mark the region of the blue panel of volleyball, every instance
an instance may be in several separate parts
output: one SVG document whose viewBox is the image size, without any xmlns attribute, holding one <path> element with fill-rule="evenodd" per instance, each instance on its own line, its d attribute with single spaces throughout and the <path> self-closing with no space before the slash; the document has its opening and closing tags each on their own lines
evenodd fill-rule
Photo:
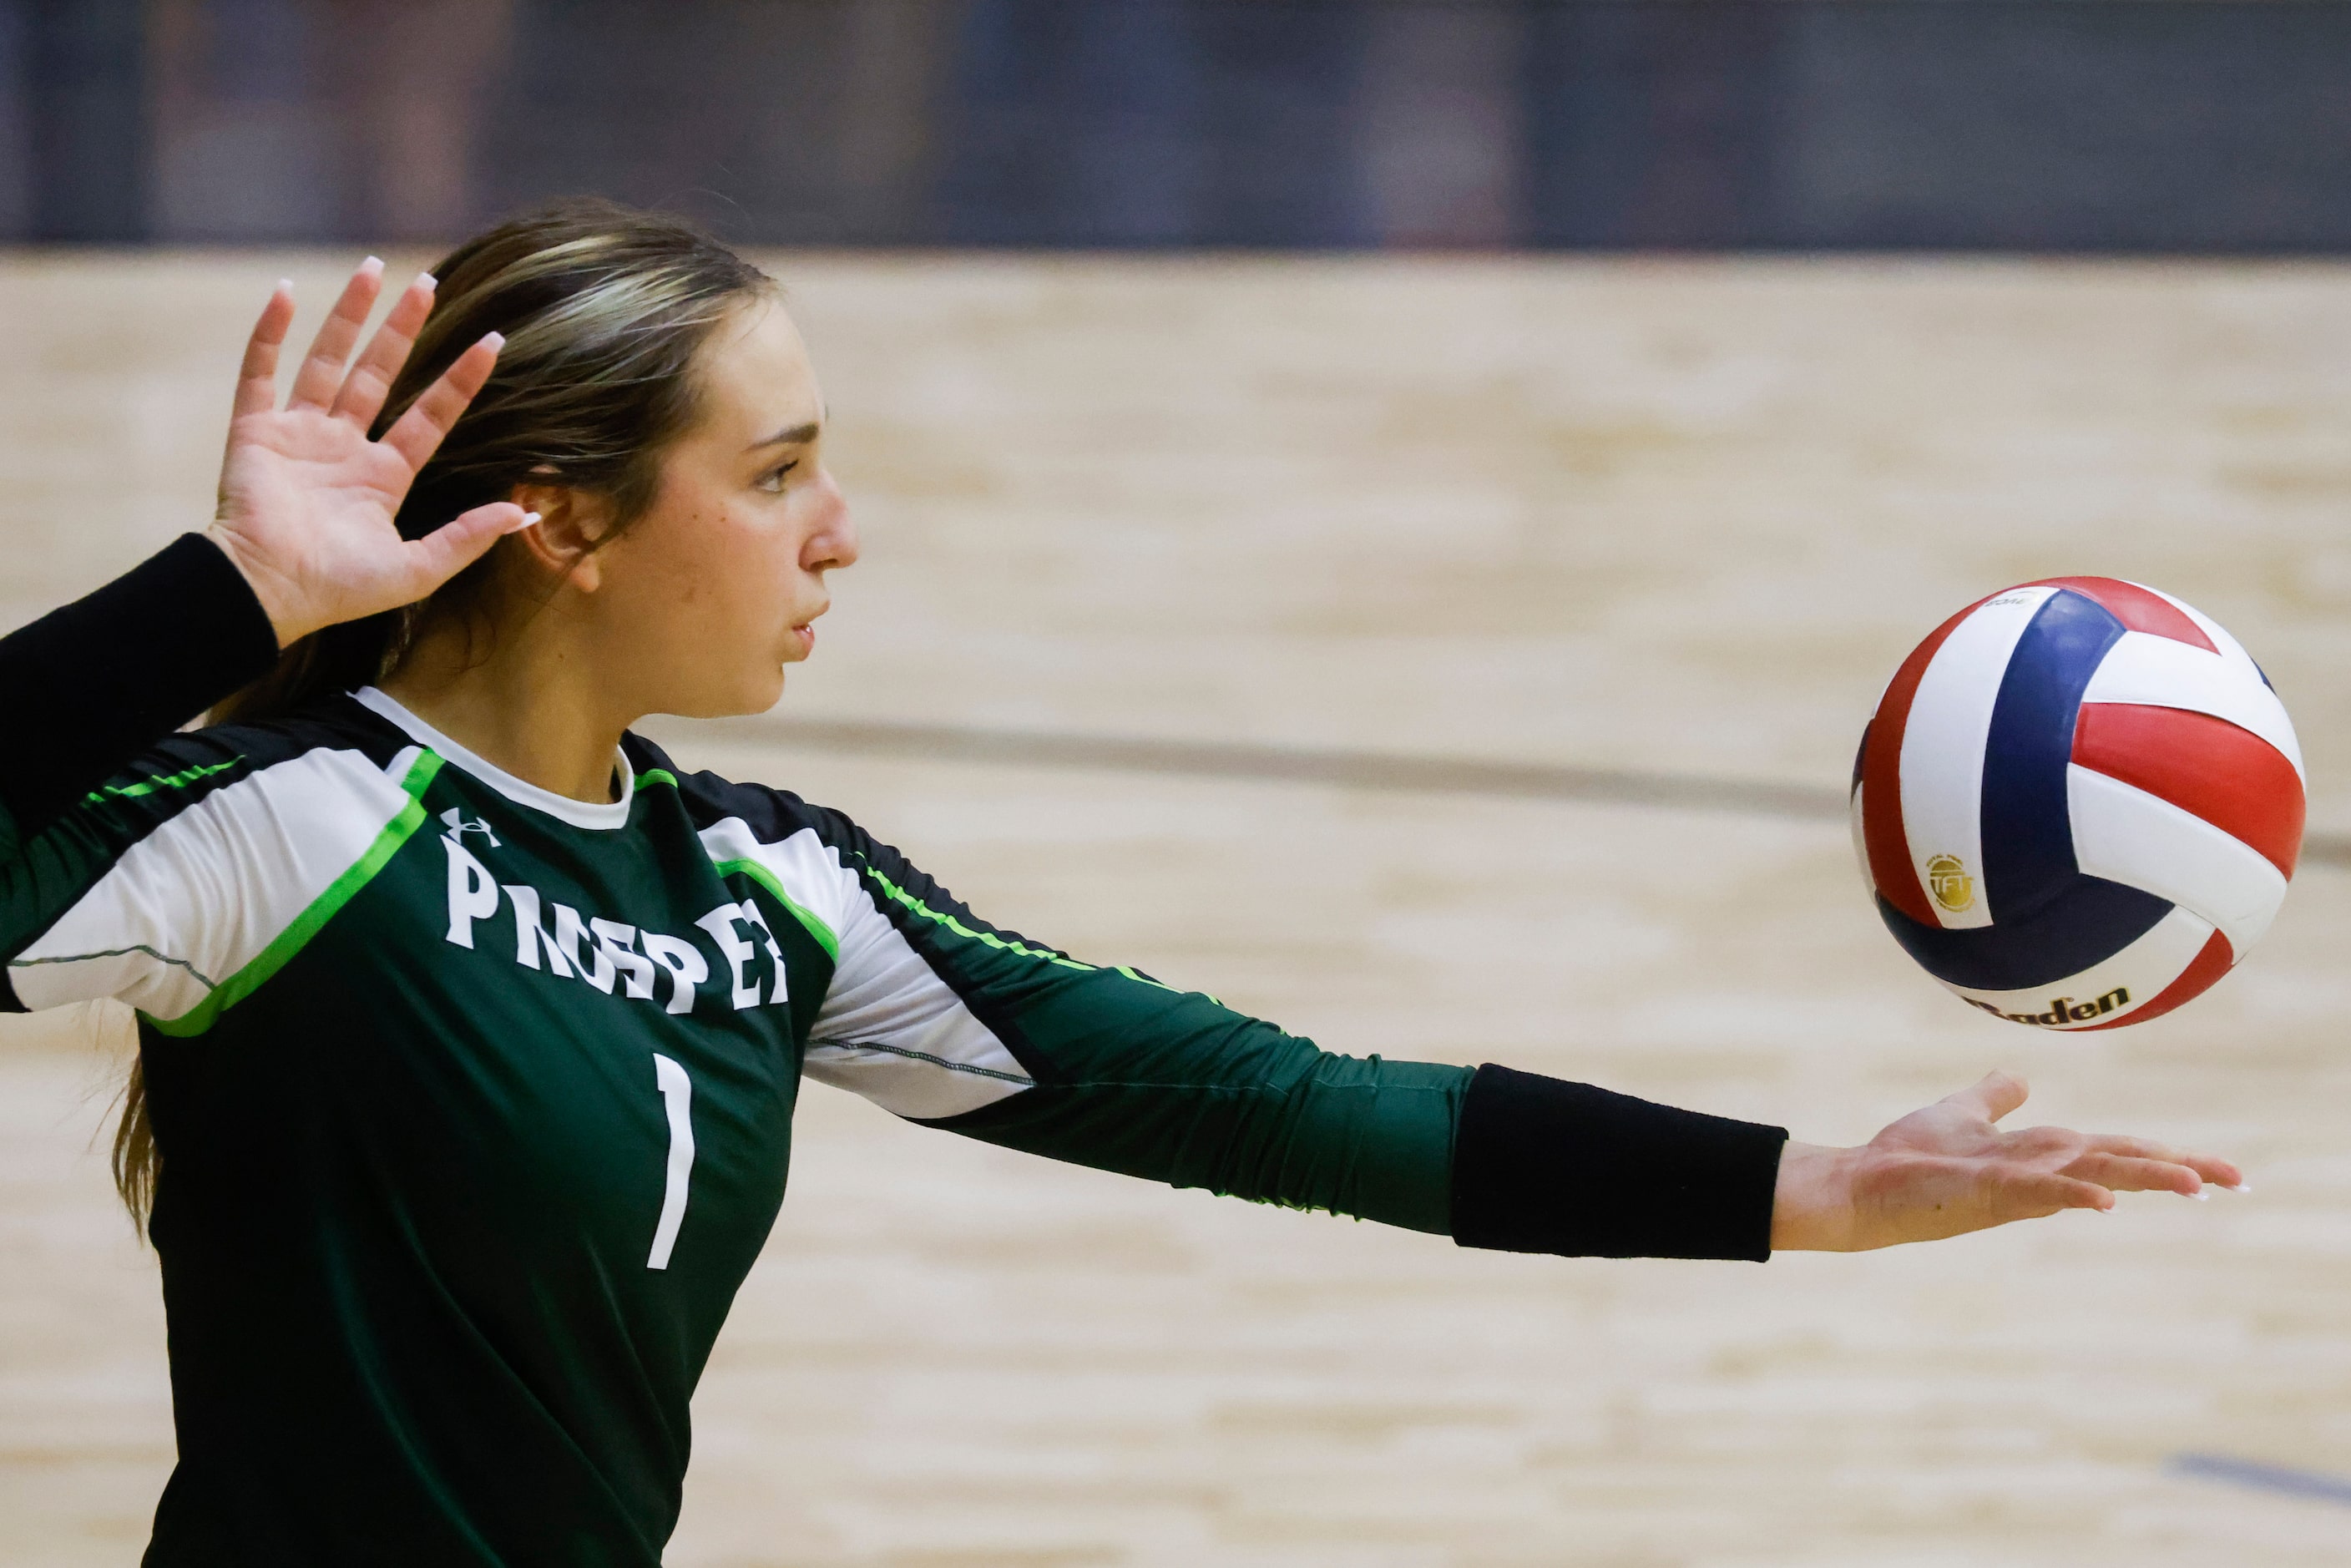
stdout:
<svg viewBox="0 0 2351 1568">
<path fill-rule="evenodd" d="M 2064 1030 L 2100 1030 L 2160 1016 L 2208 988 L 2248 953 L 2274 918 L 2294 869 L 2305 815 L 2303 758 L 2285 710 L 2252 658 L 2218 624 L 2176 598 L 2121 580 L 2066 577 L 2006 590 L 1962 611 L 1928 637 L 1897 670 L 1865 732 L 1853 778 L 1852 815 L 1856 848 L 1883 917 L 1898 942 L 1930 975 L 1978 1009 L 2017 1022 Z"/>
</svg>

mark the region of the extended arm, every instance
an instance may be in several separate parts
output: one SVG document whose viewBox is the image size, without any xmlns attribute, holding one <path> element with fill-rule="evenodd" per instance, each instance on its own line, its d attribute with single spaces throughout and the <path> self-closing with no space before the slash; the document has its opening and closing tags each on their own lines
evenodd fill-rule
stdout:
<svg viewBox="0 0 2351 1568">
<path fill-rule="evenodd" d="M 1453 1237 L 1466 1246 L 1558 1253 L 1760 1259 L 1767 1254 L 1782 1129 L 1711 1117 L 1491 1065 L 1480 1069 L 1336 1055 L 1197 993 L 1176 990 L 1131 968 L 1095 966 L 988 925 L 889 847 L 831 814 L 818 833 L 775 847 L 778 873 L 817 887 L 820 853 L 838 871 L 824 923 L 838 933 L 839 969 L 810 1040 L 810 1075 L 852 1088 L 915 1121 L 1051 1157 L 1279 1205 L 1328 1210 Z"/>
<path fill-rule="evenodd" d="M 2137 1140 L 2043 1128 L 2003 1134 L 1992 1124 L 2023 1101 L 2022 1082 L 2002 1074 L 1905 1118 L 1853 1150 L 1787 1144 L 1782 1129 L 1692 1113 L 1491 1064 L 1479 1069 L 1344 1057 L 1128 968 L 1097 967 L 988 925 L 887 846 L 837 818 L 820 833 L 844 892 L 830 915 L 840 931 L 841 967 L 811 1040 L 809 1072 L 863 1092 L 914 1120 L 1050 1157 L 1287 1206 L 1329 1210 L 1450 1236 L 1464 1246 L 1558 1254 L 1763 1260 L 1774 1249 L 1858 1249 L 1947 1236 L 2071 1207 L 2110 1207 L 2118 1190 L 2196 1191 L 2242 1180 L 2230 1163 Z"/>
</svg>

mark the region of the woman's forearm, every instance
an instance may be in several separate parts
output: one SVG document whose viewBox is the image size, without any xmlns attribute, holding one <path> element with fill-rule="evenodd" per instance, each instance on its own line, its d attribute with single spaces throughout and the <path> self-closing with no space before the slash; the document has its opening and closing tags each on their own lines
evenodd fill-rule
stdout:
<svg viewBox="0 0 2351 1568">
<path fill-rule="evenodd" d="M 1583 1084 L 1489 1064 L 1479 1069 L 1464 1099 L 1453 1167 L 1453 1235 L 1462 1246 L 1566 1255 L 1764 1260 L 1771 1251 L 1775 1185 L 1785 1130 L 1675 1108 Z"/>
<path fill-rule="evenodd" d="M 20 836 L 32 832 L 153 743 L 267 670 L 279 651 L 271 621 L 240 571 L 214 543 L 191 533 L 114 581 L 0 640 L 0 690 L 9 706 L 12 742 L 0 759 L 0 800 Z"/>
</svg>

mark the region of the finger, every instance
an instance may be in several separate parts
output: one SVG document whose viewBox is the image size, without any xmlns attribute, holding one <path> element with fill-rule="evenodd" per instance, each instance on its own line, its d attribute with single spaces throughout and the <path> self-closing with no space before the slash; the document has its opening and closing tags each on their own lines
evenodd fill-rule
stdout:
<svg viewBox="0 0 2351 1568">
<path fill-rule="evenodd" d="M 2251 1191 L 2241 1168 L 2233 1162 L 2220 1157 L 2191 1152 L 2181 1156 L 2181 1162 L 2196 1171 L 2207 1184 L 2241 1192 Z"/>
<path fill-rule="evenodd" d="M 503 335 L 493 332 L 467 350 L 420 396 L 382 437 L 382 444 L 401 454 L 413 470 L 420 470 L 489 377 L 504 342 Z"/>
<path fill-rule="evenodd" d="M 381 288 L 383 262 L 371 256 L 357 268 L 319 329 L 296 378 L 287 407 L 325 410 L 332 402 L 343 379 L 343 370 Z"/>
<path fill-rule="evenodd" d="M 2203 1182 L 2233 1189 L 2244 1184 L 2241 1169 L 2231 1161 L 2217 1156 L 2124 1135 L 2101 1134 L 2089 1139 L 2088 1151 L 2165 1161 L 2192 1168 Z"/>
<path fill-rule="evenodd" d="M 2136 1136 L 2118 1134 L 2092 1134 L 2087 1139 L 2086 1147 L 2089 1152 L 2117 1155 L 2143 1158 L 2178 1161 L 2183 1157 L 2181 1152 L 2168 1145 Z"/>
<path fill-rule="evenodd" d="M 2001 1221 L 2042 1217 L 2072 1207 L 2109 1211 L 2116 1202 L 2111 1190 L 2095 1182 L 2060 1174 L 2033 1173 L 2013 1176 L 2002 1183 L 1995 1205 Z"/>
<path fill-rule="evenodd" d="M 495 502 L 469 511 L 403 548 L 412 568 L 413 597 L 422 599 L 481 557 L 501 536 L 538 523 L 540 516 L 509 502 Z"/>
<path fill-rule="evenodd" d="M 276 377 L 278 356 L 294 314 L 293 287 L 291 280 L 280 279 L 267 300 L 248 340 L 241 364 L 232 406 L 232 419 L 271 411 L 276 403 Z"/>
<path fill-rule="evenodd" d="M 1980 1114 L 1987 1121 L 1997 1122 L 2023 1104 L 2029 1094 L 2029 1086 L 2020 1075 L 2001 1070 L 1995 1070 L 1974 1085 L 1946 1097 L 1943 1103 Z"/>
<path fill-rule="evenodd" d="M 2201 1176 L 2186 1165 L 2171 1161 L 2091 1152 L 2067 1166 L 2061 1175 L 2091 1181 L 2116 1191 L 2170 1191 L 2185 1196 L 2198 1196 L 2203 1185 Z"/>
<path fill-rule="evenodd" d="M 330 413 L 364 431 L 381 409 L 391 386 L 413 347 L 414 339 L 431 310 L 436 282 L 430 274 L 420 274 L 395 301 L 390 312 L 344 380 Z"/>
</svg>

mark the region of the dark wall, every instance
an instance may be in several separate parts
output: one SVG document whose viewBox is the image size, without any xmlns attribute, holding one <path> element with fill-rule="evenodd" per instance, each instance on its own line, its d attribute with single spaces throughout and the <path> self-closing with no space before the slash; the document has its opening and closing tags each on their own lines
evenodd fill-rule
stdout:
<svg viewBox="0 0 2351 1568">
<path fill-rule="evenodd" d="M 843 245 L 1939 248 L 2178 252 L 2330 251 L 2351 247 L 2351 4 L 2295 0 L 0 0 L 0 238 L 72 242 L 446 238 L 548 193 L 588 190 L 695 211 L 742 240 Z"/>
</svg>

